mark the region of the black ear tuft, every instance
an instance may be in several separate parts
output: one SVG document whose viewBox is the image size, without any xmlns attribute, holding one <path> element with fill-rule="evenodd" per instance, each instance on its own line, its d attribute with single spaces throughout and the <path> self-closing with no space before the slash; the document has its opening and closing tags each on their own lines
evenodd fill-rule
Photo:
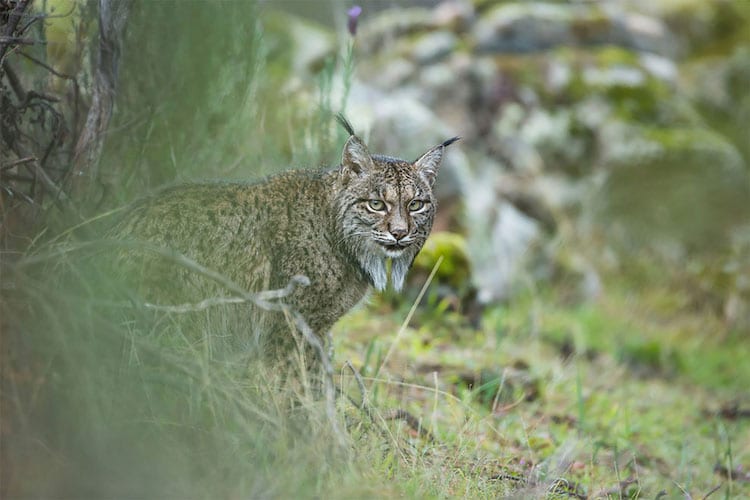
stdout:
<svg viewBox="0 0 750 500">
<path fill-rule="evenodd" d="M 348 132 L 350 136 L 356 136 L 352 126 L 342 113 L 337 113 L 336 116 L 337 121 L 341 124 L 344 129 Z"/>
<path fill-rule="evenodd" d="M 457 136 L 443 142 L 441 145 L 442 147 L 446 147 L 452 144 L 461 139 L 461 138 Z"/>
</svg>

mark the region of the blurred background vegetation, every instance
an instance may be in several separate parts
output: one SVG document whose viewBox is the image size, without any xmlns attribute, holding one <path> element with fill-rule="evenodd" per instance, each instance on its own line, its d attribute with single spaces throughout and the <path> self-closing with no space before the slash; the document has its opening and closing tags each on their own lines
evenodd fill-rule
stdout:
<svg viewBox="0 0 750 500">
<path fill-rule="evenodd" d="M 330 497 L 543 495 L 637 497 L 707 495 L 717 484 L 726 498 L 749 496 L 750 337 L 750 3 L 743 0 L 626 0 L 618 2 L 460 0 L 456 1 L 361 1 L 362 15 L 347 17 L 352 4 L 338 1 L 146 1 L 0 0 L 0 121 L 2 393 L 2 474 L 0 497 Z M 339 447 L 316 400 L 274 374 L 220 361 L 185 340 L 173 318 L 107 301 L 123 291 L 87 265 L 86 242 L 98 238 L 114 211 L 166 184 L 207 179 L 254 179 L 289 168 L 337 165 L 345 135 L 330 117 L 343 110 L 373 151 L 411 159 L 445 138 L 460 134 L 462 141 L 445 158 L 438 189 L 441 204 L 434 234 L 415 264 L 406 293 L 380 295 L 335 327 L 337 365 L 348 359 L 362 372 L 372 402 L 384 420 L 393 405 L 409 411 L 433 431 L 436 441 L 427 441 L 404 420 L 382 436 L 342 402 L 339 414 L 351 443 Z M 417 309 L 416 296 L 438 260 L 441 264 Z M 348 394 L 358 394 L 357 385 L 342 375 L 338 381 Z"/>
</svg>

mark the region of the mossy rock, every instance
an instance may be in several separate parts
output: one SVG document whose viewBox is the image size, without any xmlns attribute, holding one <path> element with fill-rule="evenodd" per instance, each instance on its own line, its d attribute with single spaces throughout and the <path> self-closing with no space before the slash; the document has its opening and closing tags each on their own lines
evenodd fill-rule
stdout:
<svg viewBox="0 0 750 500">
<path fill-rule="evenodd" d="M 600 96 L 608 102 L 617 117 L 624 120 L 652 123 L 663 115 L 673 91 L 674 82 L 664 75 L 655 73 L 646 58 L 634 51 L 614 46 L 606 46 L 601 48 L 584 51 L 568 49 L 561 49 L 555 52 L 556 58 L 569 68 L 570 78 L 568 84 L 559 89 L 553 97 L 569 102 L 579 102 L 594 96 Z M 662 71 L 668 74 L 676 74 L 676 68 L 665 59 L 659 59 L 669 65 L 670 71 Z"/>
<path fill-rule="evenodd" d="M 456 289 L 464 289 L 470 281 L 471 270 L 466 241 L 463 236 L 452 232 L 434 232 L 427 240 L 423 248 L 414 261 L 413 270 L 421 274 L 429 274 L 442 256 L 442 260 L 435 276 L 435 280 L 439 283 L 448 285 Z"/>
</svg>

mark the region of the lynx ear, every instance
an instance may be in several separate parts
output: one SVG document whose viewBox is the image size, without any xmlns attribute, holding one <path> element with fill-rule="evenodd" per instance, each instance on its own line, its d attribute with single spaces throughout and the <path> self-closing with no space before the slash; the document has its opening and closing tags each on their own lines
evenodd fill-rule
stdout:
<svg viewBox="0 0 750 500">
<path fill-rule="evenodd" d="M 369 172 L 372 166 L 372 159 L 366 147 L 357 136 L 352 135 L 347 141 L 344 147 L 342 158 L 341 172 L 345 174 L 351 173 L 357 176 Z"/>
<path fill-rule="evenodd" d="M 420 173 L 428 182 L 431 187 L 434 183 L 442 160 L 443 153 L 445 148 L 460 139 L 458 137 L 454 137 L 432 148 L 415 161 L 414 165 L 418 173 Z"/>
</svg>

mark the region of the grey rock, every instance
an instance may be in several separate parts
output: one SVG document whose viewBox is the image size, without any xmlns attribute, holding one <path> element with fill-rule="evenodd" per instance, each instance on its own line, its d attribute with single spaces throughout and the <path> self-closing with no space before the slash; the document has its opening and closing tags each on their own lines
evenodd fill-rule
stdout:
<svg viewBox="0 0 750 500">
<path fill-rule="evenodd" d="M 414 43 L 412 51 L 412 55 L 416 62 L 423 65 L 431 64 L 444 58 L 450 54 L 456 47 L 458 42 L 457 38 L 453 33 L 446 31 L 434 31 L 420 36 Z"/>
<path fill-rule="evenodd" d="M 393 89 L 401 86 L 410 80 L 417 73 L 417 65 L 413 62 L 402 57 L 392 59 L 385 67 L 371 72 L 371 80 L 378 87 L 384 89 Z"/>
<path fill-rule="evenodd" d="M 477 23 L 474 30 L 477 43 L 477 49 L 481 52 L 529 52 L 543 50 L 557 45 L 570 43 L 573 39 L 570 30 L 570 24 L 572 20 L 572 14 L 567 6 L 557 4 L 539 3 L 529 4 L 513 3 L 499 5 L 483 15 Z"/>
<path fill-rule="evenodd" d="M 533 255 L 532 248 L 542 240 L 543 232 L 539 223 L 519 210 L 510 203 L 499 199 L 496 184 L 501 172 L 499 165 L 487 160 L 469 181 L 470 196 L 465 200 L 465 207 L 467 223 L 467 241 L 473 272 L 472 280 L 478 291 L 478 299 L 484 303 L 504 300 L 512 296 L 520 281 L 525 277 L 526 267 Z"/>
<path fill-rule="evenodd" d="M 608 44 L 666 55 L 674 55 L 675 49 L 669 30 L 659 19 L 623 11 L 620 5 L 615 3 L 576 3 L 572 4 L 537 2 L 511 2 L 501 4 L 491 9 L 480 18 L 475 27 L 476 49 L 481 52 L 508 52 L 525 53 L 542 51 L 560 46 L 588 46 Z"/>
<path fill-rule="evenodd" d="M 389 48 L 402 37 L 432 30 L 435 26 L 432 9 L 414 7 L 410 8 L 388 9 L 377 14 L 362 25 L 357 35 L 357 43 L 360 49 L 371 54 Z"/>
<path fill-rule="evenodd" d="M 508 104 L 503 110 L 501 117 L 495 125 L 494 134 L 498 146 L 515 170 L 520 172 L 537 173 L 554 170 L 565 170 L 579 172 L 585 170 L 584 165 L 590 163 L 585 157 L 589 152 L 588 138 L 579 132 L 575 123 L 576 115 L 570 110 L 565 108 L 552 111 L 537 107 L 527 109 L 517 104 Z"/>
</svg>

